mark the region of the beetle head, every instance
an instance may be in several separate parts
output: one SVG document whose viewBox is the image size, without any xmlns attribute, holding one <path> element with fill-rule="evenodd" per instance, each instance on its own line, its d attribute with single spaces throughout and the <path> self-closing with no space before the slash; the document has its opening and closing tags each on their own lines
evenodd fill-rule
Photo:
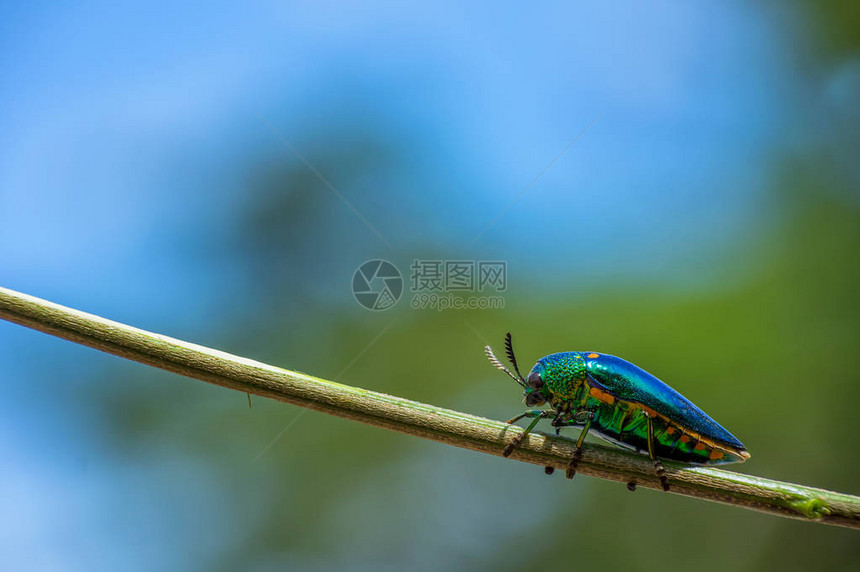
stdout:
<svg viewBox="0 0 860 572">
<path fill-rule="evenodd" d="M 549 401 L 548 391 L 542 379 L 543 366 L 539 363 L 533 368 L 527 379 L 523 377 L 519 370 L 516 358 L 512 347 L 511 334 L 507 333 L 505 340 L 505 344 L 506 354 L 514 369 L 516 375 L 507 369 L 494 354 L 489 346 L 485 346 L 485 352 L 490 362 L 517 382 L 524 390 L 524 403 L 529 407 L 533 407 L 541 405 Z"/>
<path fill-rule="evenodd" d="M 531 407 L 542 405 L 549 401 L 548 390 L 543 380 L 543 368 L 539 362 L 531 371 L 528 377 L 525 381 L 524 392 L 524 402 L 526 406 Z"/>
</svg>

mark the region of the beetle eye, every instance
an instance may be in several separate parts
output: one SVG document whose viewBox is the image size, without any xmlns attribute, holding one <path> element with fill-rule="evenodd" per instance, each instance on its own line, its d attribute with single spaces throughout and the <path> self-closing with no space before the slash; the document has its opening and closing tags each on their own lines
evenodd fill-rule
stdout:
<svg viewBox="0 0 860 572">
<path fill-rule="evenodd" d="M 534 389 L 538 390 L 542 388 L 543 382 L 539 373 L 537 372 L 532 372 L 529 376 L 527 382 L 528 386 Z"/>
</svg>

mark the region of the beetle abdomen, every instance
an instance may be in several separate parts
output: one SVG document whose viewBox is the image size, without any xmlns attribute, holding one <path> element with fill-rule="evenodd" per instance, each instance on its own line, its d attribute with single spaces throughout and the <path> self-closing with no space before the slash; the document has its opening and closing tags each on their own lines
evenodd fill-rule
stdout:
<svg viewBox="0 0 860 572">
<path fill-rule="evenodd" d="M 602 402 L 595 404 L 597 408 L 593 429 L 600 437 L 615 444 L 647 454 L 648 450 L 647 433 L 647 414 L 652 416 L 654 428 L 654 438 L 655 456 L 686 463 L 701 464 L 720 464 L 742 462 L 750 456 L 744 449 L 710 439 L 688 428 L 677 424 L 653 412 L 649 413 L 638 405 L 622 401 L 617 401 L 613 404 Z"/>
</svg>

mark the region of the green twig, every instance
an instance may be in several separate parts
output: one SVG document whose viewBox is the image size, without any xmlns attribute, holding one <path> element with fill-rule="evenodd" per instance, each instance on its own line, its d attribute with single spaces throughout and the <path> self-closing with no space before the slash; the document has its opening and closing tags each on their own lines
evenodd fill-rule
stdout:
<svg viewBox="0 0 860 572">
<path fill-rule="evenodd" d="M 499 455 L 518 428 L 499 422 L 309 376 L 135 328 L 0 287 L 0 318 L 129 359 L 221 386 L 309 408 L 336 416 L 489 454 Z M 665 463 L 673 493 L 734 505 L 787 517 L 860 529 L 860 497 L 719 470 Z M 581 474 L 657 489 L 660 485 L 647 458 L 633 453 L 586 443 L 578 469 Z M 539 465 L 564 469 L 574 449 L 572 440 L 532 433 L 510 458 Z"/>
</svg>

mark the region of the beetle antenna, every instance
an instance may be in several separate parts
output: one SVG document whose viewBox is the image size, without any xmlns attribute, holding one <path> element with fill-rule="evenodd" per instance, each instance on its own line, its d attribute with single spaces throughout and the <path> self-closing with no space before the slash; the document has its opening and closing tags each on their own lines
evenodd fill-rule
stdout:
<svg viewBox="0 0 860 572">
<path fill-rule="evenodd" d="M 488 344 L 484 349 L 486 356 L 493 366 L 502 371 L 522 386 L 525 387 L 524 382 L 508 370 L 504 365 L 495 355 Z"/>
<path fill-rule="evenodd" d="M 525 386 L 525 380 L 518 368 L 518 366 L 513 349 L 512 344 L 512 338 L 510 332 L 507 332 L 505 339 L 505 347 L 508 359 L 511 362 L 518 377 L 521 382 L 521 384 Z"/>
</svg>

